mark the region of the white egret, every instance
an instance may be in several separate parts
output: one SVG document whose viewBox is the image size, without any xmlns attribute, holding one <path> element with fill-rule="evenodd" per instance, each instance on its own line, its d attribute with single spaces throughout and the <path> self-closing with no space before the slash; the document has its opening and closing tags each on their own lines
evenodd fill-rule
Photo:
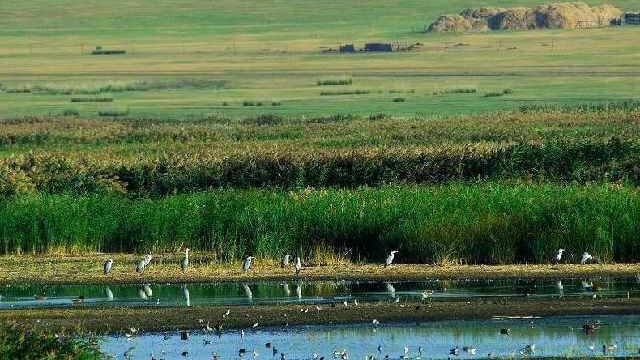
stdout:
<svg viewBox="0 0 640 360">
<path fill-rule="evenodd" d="M 593 260 L 593 256 L 587 252 L 584 252 L 581 259 L 581 264 L 586 264 L 588 262 Z"/>
<path fill-rule="evenodd" d="M 387 267 L 391 265 L 392 264 L 396 254 L 400 252 L 396 250 L 394 250 L 390 252 L 390 253 L 387 257 L 385 263 L 385 267 Z"/>
</svg>

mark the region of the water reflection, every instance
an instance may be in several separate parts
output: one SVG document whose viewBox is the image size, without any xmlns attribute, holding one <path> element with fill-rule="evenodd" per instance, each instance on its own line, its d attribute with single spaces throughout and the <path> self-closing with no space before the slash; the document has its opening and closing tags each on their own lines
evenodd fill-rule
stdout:
<svg viewBox="0 0 640 360">
<path fill-rule="evenodd" d="M 497 298 L 520 297 L 538 298 L 561 297 L 617 297 L 640 296 L 640 285 L 635 278 L 624 278 L 531 280 L 432 280 L 417 282 L 320 281 L 296 282 L 222 283 L 192 284 L 165 284 L 111 285 L 107 287 L 95 285 L 62 285 L 50 286 L 28 285 L 10 285 L 0 288 L 0 309 L 19 307 L 62 307 L 75 305 L 90 306 L 96 305 L 111 306 L 173 306 L 275 304 L 296 303 L 314 304 L 352 302 L 355 298 L 359 301 L 398 301 L 402 300 L 437 301 L 442 299 Z"/>
<path fill-rule="evenodd" d="M 281 358 L 282 354 L 288 359 L 310 359 L 324 357 L 331 360 L 336 353 L 339 359 L 344 352 L 352 359 L 363 359 L 371 356 L 376 359 L 393 358 L 449 358 L 452 354 L 455 358 L 549 356 L 594 357 L 605 354 L 609 356 L 633 356 L 638 354 L 640 346 L 640 315 L 623 316 L 577 317 L 553 317 L 541 319 L 502 319 L 479 321 L 448 321 L 400 325 L 382 324 L 376 328 L 370 325 L 297 327 L 266 329 L 248 329 L 224 333 L 217 335 L 204 331 L 193 331 L 187 341 L 181 341 L 179 332 L 142 334 L 131 338 L 113 336 L 104 338 L 100 347 L 108 353 L 117 357 L 132 346 L 142 350 L 133 352 L 140 358 L 148 358 L 151 353 L 165 359 L 180 359 L 185 351 L 193 358 L 211 358 L 214 353 L 221 359 L 237 359 L 240 349 L 244 349 L 245 358 L 251 358 L 254 352 L 263 358 Z M 588 334 L 582 330 L 583 323 L 597 321 L 602 325 L 598 330 Z M 502 328 L 509 328 L 509 335 L 499 334 Z"/>
</svg>

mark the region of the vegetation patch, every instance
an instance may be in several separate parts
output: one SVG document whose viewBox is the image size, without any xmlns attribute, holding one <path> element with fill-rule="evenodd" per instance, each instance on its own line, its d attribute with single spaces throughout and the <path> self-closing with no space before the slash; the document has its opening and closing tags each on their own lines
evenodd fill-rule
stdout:
<svg viewBox="0 0 640 360">
<path fill-rule="evenodd" d="M 433 95 L 437 95 L 456 94 L 473 94 L 477 93 L 477 89 L 475 88 L 449 88 L 447 89 L 437 90 L 433 92 Z"/>
<path fill-rule="evenodd" d="M 216 259 L 239 259 L 248 254 L 264 258 L 278 258 L 286 253 L 302 253 L 307 258 L 313 256 L 313 249 L 324 248 L 327 254 L 348 254 L 349 258 L 380 262 L 385 258 L 389 249 L 399 249 L 403 255 L 401 262 L 438 264 L 453 262 L 476 264 L 547 263 L 553 261 L 557 249 L 565 248 L 567 261 L 577 263 L 583 251 L 589 251 L 600 262 L 636 262 L 640 260 L 640 249 L 637 245 L 636 230 L 640 225 L 640 197 L 633 187 L 613 186 L 571 186 L 487 183 L 481 185 L 461 184 L 426 187 L 385 187 L 377 189 L 307 189 L 290 191 L 266 190 L 219 190 L 154 199 L 130 199 L 117 195 L 31 195 L 0 201 L 0 249 L 7 253 L 44 252 L 59 249 L 110 252 L 155 252 L 172 251 L 187 243 L 191 249 L 213 252 Z"/>
<path fill-rule="evenodd" d="M 353 95 L 360 95 L 369 94 L 370 90 L 357 89 L 355 90 L 343 90 L 327 91 L 323 91 L 319 94 L 322 96 L 332 96 Z"/>
<path fill-rule="evenodd" d="M 119 117 L 126 116 L 130 113 L 128 108 L 106 108 L 108 109 L 103 109 L 98 111 L 98 115 L 104 117 Z"/>
<path fill-rule="evenodd" d="M 484 94 L 484 97 L 500 97 L 506 95 L 512 94 L 514 90 L 510 89 L 504 89 L 501 91 L 488 92 Z"/>
<path fill-rule="evenodd" d="M 18 320 L 22 325 L 17 325 L 18 322 L 4 323 L 0 323 L 0 358 L 5 359 L 75 359 L 84 360 L 107 359 L 99 350 L 96 341 L 93 339 L 78 335 L 73 332 L 69 333 L 61 332 L 53 332 L 45 326 L 36 326 L 24 325 L 23 321 Z M 77 325 L 67 327 L 72 329 L 76 327 Z"/>
<path fill-rule="evenodd" d="M 49 83 L 37 84 L 26 84 L 14 87 L 8 87 L 4 85 L 0 85 L 0 92 L 11 93 L 27 93 L 53 95 L 93 95 L 107 93 L 113 93 L 143 91 L 181 89 L 221 89 L 227 86 L 227 82 L 223 80 L 205 79 L 196 79 L 188 78 L 187 79 L 159 80 L 110 81 L 102 83 L 68 84 Z"/>
<path fill-rule="evenodd" d="M 317 86 L 329 86 L 348 85 L 352 85 L 353 82 L 351 78 L 347 78 L 343 79 L 332 79 L 318 80 L 317 82 Z"/>
<path fill-rule="evenodd" d="M 75 103 L 86 102 L 112 102 L 115 100 L 111 97 L 75 97 L 70 99 L 70 101 Z"/>
</svg>

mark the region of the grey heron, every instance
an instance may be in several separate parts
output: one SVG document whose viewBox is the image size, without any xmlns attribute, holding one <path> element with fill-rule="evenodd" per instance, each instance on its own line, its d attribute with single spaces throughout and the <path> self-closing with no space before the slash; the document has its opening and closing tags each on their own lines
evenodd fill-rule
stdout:
<svg viewBox="0 0 640 360">
<path fill-rule="evenodd" d="M 247 256 L 243 262 L 242 265 L 242 269 L 245 273 L 246 272 L 250 271 L 252 263 L 252 260 L 255 258 L 251 256 Z"/>
<path fill-rule="evenodd" d="M 185 273 L 189 264 L 189 253 L 190 249 L 187 247 L 183 250 L 185 251 L 185 255 L 181 262 L 181 270 Z"/>
<path fill-rule="evenodd" d="M 145 284 L 144 286 L 143 284 L 143 290 L 147 296 L 148 297 L 152 297 L 153 293 L 151 288 L 149 284 Z"/>
<path fill-rule="evenodd" d="M 110 272 L 112 268 L 113 264 L 113 259 L 109 258 L 111 259 L 106 260 L 104 264 L 103 265 L 103 269 L 104 275 L 108 275 Z"/>
<path fill-rule="evenodd" d="M 586 264 L 588 262 L 593 260 L 593 256 L 587 252 L 584 252 L 581 259 L 581 264 Z"/>
<path fill-rule="evenodd" d="M 143 258 L 137 263 L 136 268 L 136 272 L 140 274 L 142 274 L 144 271 L 146 264 L 146 258 Z"/>
<path fill-rule="evenodd" d="M 296 275 L 298 275 L 302 268 L 301 258 L 298 256 L 296 256 L 295 261 L 295 265 Z"/>
<path fill-rule="evenodd" d="M 565 249 L 558 249 L 557 253 L 555 257 L 556 263 L 559 263 L 562 259 L 563 254 L 565 251 Z"/>
<path fill-rule="evenodd" d="M 281 268 L 285 268 L 289 266 L 290 256 L 291 255 L 287 254 L 282 258 L 281 264 Z"/>
<path fill-rule="evenodd" d="M 390 252 L 390 253 L 387 257 L 385 263 L 385 267 L 387 267 L 391 265 L 392 264 L 396 254 L 400 252 L 396 250 L 394 250 Z"/>
<path fill-rule="evenodd" d="M 151 261 L 153 257 L 151 254 L 148 254 L 144 256 L 144 266 L 146 267 Z"/>
</svg>

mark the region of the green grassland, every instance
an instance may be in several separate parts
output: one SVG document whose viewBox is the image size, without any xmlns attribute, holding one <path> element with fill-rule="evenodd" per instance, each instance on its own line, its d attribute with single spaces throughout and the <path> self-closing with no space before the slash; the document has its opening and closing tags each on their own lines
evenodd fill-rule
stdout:
<svg viewBox="0 0 640 360">
<path fill-rule="evenodd" d="M 224 81 L 224 86 L 192 87 L 179 84 L 169 88 L 106 93 L 114 99 L 113 103 L 70 103 L 70 94 L 32 93 L 0 93 L 0 116 L 57 115 L 70 111 L 91 118 L 116 110 L 127 117 L 180 118 L 205 116 L 213 114 L 236 118 L 271 113 L 294 117 L 346 113 L 363 114 L 382 113 L 407 116 L 438 116 L 512 109 L 523 103 L 567 103 L 609 101 L 638 98 L 639 28 L 626 27 L 573 31 L 542 31 L 447 35 L 423 34 L 422 28 L 440 14 L 458 12 L 469 4 L 463 1 L 385 1 L 337 3 L 326 1 L 310 3 L 292 0 L 244 4 L 233 1 L 193 1 L 188 4 L 172 1 L 103 2 L 93 1 L 13 2 L 0 4 L 0 83 L 9 90 L 35 86 L 69 89 L 99 88 L 111 84 L 130 84 L 142 81 L 183 82 L 206 79 Z M 418 51 L 387 54 L 361 54 L 343 55 L 320 52 L 324 48 L 352 42 L 360 46 L 367 41 L 387 41 L 402 44 L 423 43 Z M 127 56 L 92 56 L 88 54 L 98 44 L 105 48 L 128 50 Z M 490 5 L 500 6 L 535 5 L 538 1 L 475 1 L 473 6 Z M 342 86 L 317 86 L 318 79 L 352 78 L 353 84 Z M 340 91 L 367 90 L 368 94 L 320 96 L 326 90 Z M 455 88 L 476 88 L 476 94 L 433 94 Z M 634 2 L 619 0 L 612 3 L 624 9 L 634 9 Z M 513 93 L 497 98 L 483 95 L 512 88 Z M 243 106 L 243 102 L 261 102 L 263 106 Z M 392 102 L 397 97 L 403 97 L 405 102 Z"/>
</svg>

